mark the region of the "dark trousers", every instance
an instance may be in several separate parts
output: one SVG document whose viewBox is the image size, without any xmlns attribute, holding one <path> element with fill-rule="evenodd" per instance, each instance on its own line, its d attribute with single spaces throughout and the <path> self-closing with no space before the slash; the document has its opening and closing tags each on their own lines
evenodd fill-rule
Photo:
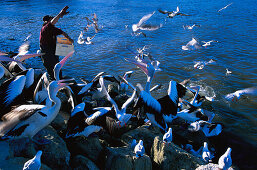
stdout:
<svg viewBox="0 0 257 170">
<path fill-rule="evenodd" d="M 41 53 L 45 53 L 45 55 L 41 56 L 41 58 L 43 62 L 43 64 L 46 69 L 48 74 L 51 81 L 54 80 L 55 80 L 54 74 L 54 70 L 53 70 L 55 65 L 59 62 L 59 56 L 56 56 L 55 53 L 55 48 L 51 48 L 46 46 L 47 47 L 41 46 L 40 45 L 41 51 Z M 60 73 L 60 78 L 61 76 L 61 71 Z"/>
</svg>

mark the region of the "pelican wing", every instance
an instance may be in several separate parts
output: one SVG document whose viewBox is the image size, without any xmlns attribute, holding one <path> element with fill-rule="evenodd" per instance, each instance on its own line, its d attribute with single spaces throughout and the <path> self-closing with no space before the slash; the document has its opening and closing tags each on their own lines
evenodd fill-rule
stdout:
<svg viewBox="0 0 257 170">
<path fill-rule="evenodd" d="M 121 109 L 123 109 L 127 108 L 127 107 L 133 100 L 136 94 L 136 89 L 135 89 L 131 97 L 123 104 Z"/>
<path fill-rule="evenodd" d="M 146 15 L 141 18 L 137 25 L 140 27 L 141 25 L 149 19 L 151 18 L 151 16 L 156 12 L 154 11 L 153 13 L 149 14 Z"/>
</svg>

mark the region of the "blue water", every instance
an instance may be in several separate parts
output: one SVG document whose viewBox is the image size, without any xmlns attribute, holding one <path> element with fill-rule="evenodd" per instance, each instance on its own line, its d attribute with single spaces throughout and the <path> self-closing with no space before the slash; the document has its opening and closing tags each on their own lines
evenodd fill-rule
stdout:
<svg viewBox="0 0 257 170">
<path fill-rule="evenodd" d="M 236 103 L 226 101 L 223 96 L 240 89 L 257 86 L 257 35 L 256 31 L 257 5 L 256 1 L 251 0 L 239 1 L 212 0 L 208 1 L 190 0 L 173 1 L 163 0 L 131 0 L 127 1 L 117 0 L 72 0 L 47 0 L 43 1 L 35 0 L 2 0 L 0 12 L 0 51 L 16 51 L 26 37 L 31 33 L 31 51 L 35 53 L 39 46 L 39 34 L 42 23 L 42 16 L 49 14 L 56 15 L 65 5 L 69 6 L 70 14 L 59 20 L 57 26 L 69 34 L 75 41 L 75 54 L 64 67 L 64 74 L 68 74 L 78 79 L 82 77 L 90 79 L 100 71 L 115 75 L 122 75 L 126 70 L 139 70 L 122 59 L 126 57 L 134 57 L 126 48 L 126 46 L 134 50 L 145 45 L 150 45 L 149 52 L 161 62 L 161 67 L 163 71 L 156 74 L 153 84 L 161 83 L 165 86 L 152 95 L 158 97 L 167 93 L 167 83 L 172 79 L 179 82 L 187 78 L 191 78 L 193 84 L 201 85 L 205 93 L 211 96 L 216 95 L 214 103 L 205 103 L 203 107 L 216 113 L 215 122 L 222 122 L 226 127 L 226 131 L 239 136 L 239 138 L 256 146 L 257 136 L 257 96 L 251 96 Z M 99 20 L 99 25 L 104 28 L 93 38 L 94 45 L 81 45 L 76 43 L 78 36 L 86 25 L 85 15 L 89 17 L 91 13 L 96 13 Z M 156 12 L 148 22 L 152 24 L 164 24 L 161 29 L 151 32 L 145 32 L 147 37 L 131 35 L 131 25 L 136 23 L 145 15 L 154 12 Z M 190 41 L 193 37 L 200 41 L 218 40 L 218 43 L 214 43 L 209 47 L 191 51 L 184 51 L 180 48 Z M 170 19 L 156 10 L 160 9 L 167 10 L 175 10 L 178 5 L 181 12 L 192 15 L 187 17 L 180 16 Z M 201 61 L 208 61 L 212 58 L 216 63 L 208 64 L 202 70 L 194 69 L 194 62 Z M 137 71 L 133 78 L 132 83 L 145 83 L 145 77 L 142 72 Z M 37 58 L 27 60 L 27 65 L 32 67 L 43 68 L 41 60 Z M 184 30 L 182 25 L 191 25 L 198 24 L 202 27 L 191 30 Z M 219 13 L 216 11 L 232 2 L 233 4 Z M 226 76 L 226 68 L 232 71 L 232 75 Z M 93 35 L 95 30 L 91 29 L 88 34 Z M 128 25 L 127 30 L 124 25 Z"/>
</svg>

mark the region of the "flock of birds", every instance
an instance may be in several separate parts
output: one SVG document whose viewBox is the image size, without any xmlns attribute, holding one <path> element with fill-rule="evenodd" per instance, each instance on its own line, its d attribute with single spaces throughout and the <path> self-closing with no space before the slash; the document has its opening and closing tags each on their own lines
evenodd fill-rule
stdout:
<svg viewBox="0 0 257 170">
<path fill-rule="evenodd" d="M 57 93 L 61 90 L 65 92 L 71 107 L 69 121 L 68 119 L 65 138 L 72 138 L 78 136 L 83 136 L 87 137 L 104 129 L 117 128 L 124 127 L 132 119 L 140 120 L 154 126 L 159 127 L 163 134 L 163 142 L 168 144 L 172 142 L 172 128 L 168 126 L 177 118 L 183 119 L 187 124 L 187 130 L 194 132 L 201 130 L 207 137 L 219 135 L 223 129 L 222 124 L 212 122 L 213 118 L 215 114 L 199 107 L 205 100 L 212 101 L 214 99 L 200 94 L 200 87 L 187 87 L 188 79 L 180 83 L 170 79 L 167 95 L 156 100 L 150 93 L 159 87 L 155 86 L 151 89 L 151 84 L 156 72 L 160 70 L 159 66 L 160 62 L 155 59 L 149 54 L 144 54 L 145 47 L 138 49 L 135 58 L 125 58 L 126 61 L 141 69 L 146 76 L 146 83 L 144 89 L 141 84 L 132 85 L 128 80 L 134 71 L 129 71 L 118 77 L 101 72 L 94 77 L 91 81 L 81 80 L 84 83 L 77 83 L 75 79 L 61 79 L 60 72 L 68 58 L 72 56 L 74 52 L 71 52 L 60 61 L 54 68 L 55 80 L 50 82 L 47 73 L 42 73 L 38 76 L 35 75 L 36 70 L 32 68 L 25 68 L 23 63 L 26 59 L 42 55 L 44 54 L 29 54 L 28 47 L 28 37 L 22 46 L 21 46 L 17 55 L 10 57 L 4 52 L 0 52 L 0 79 L 7 79 L 0 84 L 0 140 L 13 140 L 27 137 L 37 144 L 44 145 L 49 143 L 49 141 L 36 141 L 33 138 L 39 131 L 51 123 L 55 118 L 59 112 L 61 107 L 61 101 L 58 97 Z M 130 87 L 133 92 L 121 107 L 116 102 L 113 97 L 106 89 L 105 81 L 117 84 L 120 92 L 128 93 Z M 183 148 L 190 153 L 201 158 L 208 164 L 214 156 L 208 149 L 208 143 L 205 142 L 199 150 L 195 151 L 192 145 L 186 144 Z M 145 23 L 155 12 L 144 16 L 137 24 L 132 24 L 132 31 L 136 34 L 146 34 L 141 32 L 141 30 L 148 30 L 152 31 L 160 28 L 162 25 L 153 26 Z M 86 18 L 88 23 L 86 29 L 79 35 L 78 44 L 91 44 L 94 37 L 83 38 L 83 34 L 87 31 L 89 27 L 93 26 L 97 34 L 99 30 L 97 16 L 93 13 L 93 19 Z M 100 100 L 105 99 L 111 103 L 112 107 L 97 107 L 90 110 L 86 110 L 86 105 L 83 101 L 83 97 L 90 95 L 92 100 Z M 228 148 L 224 155 L 220 157 L 218 163 L 220 169 L 227 169 L 232 165 L 231 152 L 232 148 Z M 257 88 L 253 87 L 237 91 L 226 96 L 227 99 L 234 100 L 239 99 L 242 94 L 256 94 Z M 28 169 L 31 165 L 35 169 L 39 169 L 42 151 L 38 151 L 35 157 L 24 164 L 24 169 Z M 141 157 L 145 152 L 142 139 L 137 143 L 134 138 L 131 145 L 137 157 Z M 178 6 L 176 10 L 172 12 L 159 10 L 160 13 L 169 15 L 167 17 L 172 18 L 176 16 L 189 16 L 186 14 L 181 13 Z M 183 50 L 187 50 L 193 47 L 197 49 L 196 40 L 192 39 L 188 44 L 182 47 Z M 198 63 L 194 66 L 200 69 L 205 65 L 214 61 L 210 61 L 205 63 Z M 128 113 L 127 108 L 133 103 L 133 113 Z M 183 27 L 186 29 L 193 29 L 196 25 Z M 207 46 L 214 41 L 204 42 L 203 46 Z"/>
</svg>

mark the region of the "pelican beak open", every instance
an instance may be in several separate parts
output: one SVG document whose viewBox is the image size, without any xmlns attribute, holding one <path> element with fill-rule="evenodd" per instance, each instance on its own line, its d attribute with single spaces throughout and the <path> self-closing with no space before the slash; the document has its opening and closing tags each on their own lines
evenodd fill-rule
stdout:
<svg viewBox="0 0 257 170">
<path fill-rule="evenodd" d="M 74 51 L 71 52 L 66 56 L 59 62 L 61 67 L 59 68 L 61 69 L 67 60 L 67 59 L 73 55 Z"/>
<path fill-rule="evenodd" d="M 147 63 L 137 61 L 132 59 L 126 58 L 125 59 L 125 60 L 135 65 L 141 69 L 147 76 L 148 74 Z"/>
<path fill-rule="evenodd" d="M 20 63 L 21 63 L 21 62 L 12 58 L 1 56 L 0 57 L 0 61 L 14 61 Z"/>
<path fill-rule="evenodd" d="M 21 61 L 21 62 L 27 59 L 35 57 L 44 55 L 45 53 L 36 54 L 35 52 L 35 54 L 31 54 L 19 55 L 20 59 L 18 60 Z"/>
<path fill-rule="evenodd" d="M 59 80 L 58 83 L 58 88 L 67 87 L 65 86 L 73 85 L 75 81 L 75 79 L 61 79 L 63 80 Z"/>
</svg>

